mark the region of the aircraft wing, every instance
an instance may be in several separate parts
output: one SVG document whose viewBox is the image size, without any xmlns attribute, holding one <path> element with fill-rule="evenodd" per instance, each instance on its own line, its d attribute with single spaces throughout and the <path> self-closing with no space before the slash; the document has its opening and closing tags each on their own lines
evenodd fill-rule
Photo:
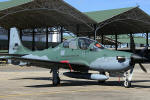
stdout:
<svg viewBox="0 0 150 100">
<path fill-rule="evenodd" d="M 0 60 L 3 59 L 11 59 L 11 57 L 9 56 L 0 56 Z"/>
<path fill-rule="evenodd" d="M 0 54 L 0 56 L 11 56 L 9 57 L 13 56 L 20 57 L 25 55 L 27 54 L 14 54 L 2 53 L 4 54 Z"/>
<path fill-rule="evenodd" d="M 12 58 L 13 57 L 20 57 L 25 55 L 21 54 L 14 54 L 2 53 L 4 54 L 0 54 L 0 60 L 7 60 Z"/>
<path fill-rule="evenodd" d="M 34 65 L 38 67 L 48 68 L 48 69 L 56 66 L 57 65 L 62 68 L 69 69 L 67 68 L 72 69 L 71 67 L 77 66 L 75 67 L 79 66 L 86 66 L 88 65 L 77 63 L 69 62 L 68 60 L 60 61 L 54 61 L 42 59 L 27 58 L 23 57 L 13 57 L 10 59 L 21 61 L 30 63 L 30 65 Z M 88 67 L 83 67 L 86 69 L 88 69 Z M 77 67 L 79 68 L 81 67 Z"/>
</svg>

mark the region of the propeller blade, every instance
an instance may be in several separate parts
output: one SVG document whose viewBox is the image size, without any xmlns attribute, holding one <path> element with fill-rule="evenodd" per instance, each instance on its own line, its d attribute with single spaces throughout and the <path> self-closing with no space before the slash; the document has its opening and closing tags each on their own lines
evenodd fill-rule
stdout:
<svg viewBox="0 0 150 100">
<path fill-rule="evenodd" d="M 133 54 L 131 57 L 132 61 L 135 63 L 144 63 L 148 61 L 149 61 L 149 59 L 143 56 L 137 54 Z"/>
<path fill-rule="evenodd" d="M 146 73 L 147 73 L 147 71 L 144 66 L 140 63 L 139 64 L 141 69 Z"/>
<path fill-rule="evenodd" d="M 146 47 L 145 45 L 145 48 L 141 50 L 141 53 L 143 53 L 148 50 L 148 46 L 149 48 L 148 44 Z"/>
<path fill-rule="evenodd" d="M 135 45 L 134 39 L 132 34 L 130 34 L 130 46 L 133 53 L 135 53 L 135 48 L 136 50 Z"/>
<path fill-rule="evenodd" d="M 148 44 L 144 49 L 142 49 L 140 53 L 138 54 L 143 57 L 147 55 L 148 53 L 148 46 L 149 48 Z"/>
<path fill-rule="evenodd" d="M 149 60 L 149 57 L 147 57 L 148 51 L 148 46 L 147 46 L 143 49 L 142 49 L 140 53 L 136 55 L 135 52 L 136 51 L 134 39 L 132 34 L 130 34 L 130 45 L 131 49 L 134 54 L 135 55 L 132 55 L 133 60 L 139 62 L 143 61 L 142 62 L 145 60 Z M 141 69 L 146 73 L 147 73 L 147 71 L 145 67 L 140 63 L 139 64 Z"/>
</svg>

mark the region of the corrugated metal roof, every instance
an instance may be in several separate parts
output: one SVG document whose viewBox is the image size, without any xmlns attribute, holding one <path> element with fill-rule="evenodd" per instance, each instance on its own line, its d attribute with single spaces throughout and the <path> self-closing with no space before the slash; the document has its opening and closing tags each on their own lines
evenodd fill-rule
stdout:
<svg viewBox="0 0 150 100">
<path fill-rule="evenodd" d="M 75 33 L 77 31 L 75 25 L 79 24 L 80 26 L 80 31 L 91 31 L 93 30 L 92 26 L 89 25 L 92 24 L 97 24 L 96 22 L 84 14 L 68 4 L 62 0 L 9 0 L 11 1 L 1 2 L 0 3 L 0 26 L 1 26 L 7 29 L 15 26 L 18 28 L 23 29 L 37 27 L 41 27 L 52 26 L 50 27 L 57 26 L 63 26 L 70 31 Z M 83 34 L 85 34 L 84 32 Z M 44 8 L 46 9 L 43 9 Z"/>
<path fill-rule="evenodd" d="M 14 7 L 27 3 L 34 1 L 32 0 L 8 0 L 10 1 L 0 2 L 0 11 L 10 8 Z"/>
<path fill-rule="evenodd" d="M 133 33 L 139 33 L 150 32 L 149 16 L 143 13 L 143 11 L 137 7 L 132 7 L 117 9 L 99 11 L 89 12 L 85 12 L 85 14 L 82 13 L 73 7 L 68 4 L 63 1 L 65 0 L 9 0 L 11 1 L 4 2 L 0 2 L 0 16 L 1 20 L 0 21 L 0 25 L 5 28 L 11 28 L 9 27 L 15 26 L 22 29 L 29 28 L 37 27 L 50 26 L 65 26 L 65 28 L 73 32 L 77 32 L 77 27 L 76 29 L 75 25 L 80 25 L 80 32 L 82 32 L 86 31 L 85 33 L 80 34 L 85 36 L 87 31 L 88 33 L 89 32 L 93 31 L 91 24 L 95 24 L 102 23 L 112 18 L 112 22 L 106 25 L 99 30 L 99 33 L 107 34 L 110 35 L 116 33 L 120 34 Z M 51 11 L 47 9 L 45 10 L 34 9 L 34 6 L 37 6 L 42 8 L 46 8 L 48 6 L 52 9 L 56 9 Z M 30 7 L 30 11 L 22 11 L 22 6 L 24 10 L 27 7 L 23 4 L 28 4 L 29 2 Z M 117 21 L 113 21 L 116 19 L 120 19 L 120 15 L 122 19 L 122 21 L 121 22 Z M 9 10 L 13 12 L 17 12 L 18 13 L 12 14 L 11 14 L 6 10 Z M 136 15 L 137 19 L 135 21 L 135 15 Z M 128 15 L 124 12 L 128 12 L 129 11 Z M 20 8 L 22 12 L 18 12 L 16 11 L 20 11 Z M 58 8 L 61 6 L 63 9 Z M 44 2 L 42 6 L 41 3 L 42 2 Z M 41 1 L 41 2 L 39 2 L 37 1 Z M 132 14 L 135 13 L 137 13 L 136 14 Z M 132 11 L 134 12 L 129 12 Z M 91 35 L 93 34 L 92 32 Z"/>
<path fill-rule="evenodd" d="M 99 23 L 106 20 L 118 15 L 128 11 L 134 8 L 137 8 L 135 7 L 130 7 L 126 8 L 115 9 L 107 10 L 99 11 L 87 12 L 83 12 L 92 19 Z"/>
</svg>

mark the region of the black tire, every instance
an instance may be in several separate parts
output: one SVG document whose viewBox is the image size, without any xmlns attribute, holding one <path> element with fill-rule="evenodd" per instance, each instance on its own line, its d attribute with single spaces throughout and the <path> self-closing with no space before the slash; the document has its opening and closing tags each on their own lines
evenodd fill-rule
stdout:
<svg viewBox="0 0 150 100">
<path fill-rule="evenodd" d="M 58 76 L 55 80 L 53 77 L 52 83 L 53 81 L 53 86 L 57 86 L 60 85 L 60 78 Z"/>
<path fill-rule="evenodd" d="M 131 82 L 129 81 L 124 81 L 124 87 L 126 88 L 130 88 L 131 86 Z"/>
</svg>

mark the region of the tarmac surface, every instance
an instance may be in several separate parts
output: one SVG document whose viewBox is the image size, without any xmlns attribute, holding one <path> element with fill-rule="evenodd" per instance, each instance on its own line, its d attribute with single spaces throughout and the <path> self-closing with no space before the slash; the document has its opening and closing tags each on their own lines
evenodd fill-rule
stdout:
<svg viewBox="0 0 150 100">
<path fill-rule="evenodd" d="M 52 84 L 51 78 L 52 80 L 51 74 L 50 74 L 48 69 L 39 68 L 35 67 L 23 67 L 11 65 L 1 65 L 0 68 L 0 100 L 150 100 L 150 65 L 148 64 L 144 64 L 144 66 L 148 69 L 148 73 L 146 73 L 142 72 L 138 65 L 136 65 L 136 69 L 134 71 L 132 86 L 131 88 L 125 88 L 121 85 L 123 80 L 121 77 L 121 82 L 118 82 L 118 78 L 110 78 L 105 84 L 101 84 L 101 85 L 96 81 L 87 80 L 81 79 L 74 79 L 63 76 L 62 73 L 65 71 L 67 72 L 67 70 L 63 70 L 60 71 L 61 85 L 57 87 L 54 87 L 50 84 Z"/>
</svg>

